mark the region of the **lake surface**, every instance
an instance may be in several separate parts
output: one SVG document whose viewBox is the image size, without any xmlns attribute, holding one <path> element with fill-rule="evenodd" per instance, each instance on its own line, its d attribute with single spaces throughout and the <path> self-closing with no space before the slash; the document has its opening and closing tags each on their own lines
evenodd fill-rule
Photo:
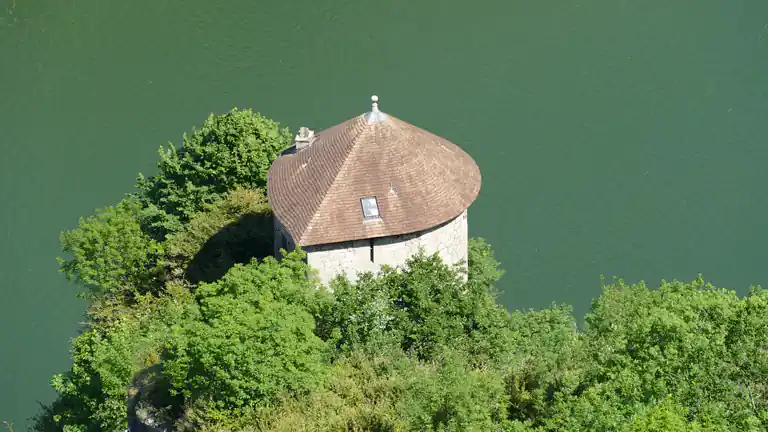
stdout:
<svg viewBox="0 0 768 432">
<path fill-rule="evenodd" d="M 85 305 L 74 297 L 75 288 L 57 274 L 58 234 L 98 207 L 113 204 L 132 188 L 137 172 L 152 173 L 159 144 L 178 139 L 210 113 L 250 107 L 295 129 L 304 125 L 319 131 L 368 110 L 370 94 L 380 95 L 380 109 L 458 143 L 475 158 L 483 173 L 483 188 L 469 215 L 471 235 L 488 237 L 507 271 L 502 283 L 504 303 L 511 308 L 542 308 L 553 302 L 570 302 L 581 317 L 600 293 L 600 275 L 656 284 L 663 278 L 692 280 L 700 272 L 713 283 L 745 293 L 751 284 L 768 285 L 768 199 L 766 195 L 768 151 L 768 1 L 680 0 L 674 2 L 613 0 L 357 1 L 198 1 L 0 0 L 0 395 L 0 420 L 13 421 L 18 432 L 37 409 L 36 401 L 50 402 L 49 376 L 69 368 L 69 338 L 77 334 Z"/>
</svg>

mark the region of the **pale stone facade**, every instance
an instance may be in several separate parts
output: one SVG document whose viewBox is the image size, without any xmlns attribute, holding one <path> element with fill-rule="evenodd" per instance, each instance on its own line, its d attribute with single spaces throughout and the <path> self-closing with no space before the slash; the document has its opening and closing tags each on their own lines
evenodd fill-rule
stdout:
<svg viewBox="0 0 768 432">
<path fill-rule="evenodd" d="M 351 281 L 355 281 L 359 272 L 371 271 L 376 272 L 385 264 L 393 267 L 401 265 L 421 248 L 429 255 L 437 252 L 446 264 L 450 265 L 467 260 L 468 240 L 468 233 L 467 210 L 452 220 L 425 231 L 398 236 L 369 239 L 314 246 L 302 247 L 307 253 L 307 263 L 317 271 L 322 282 L 326 284 L 338 274 L 345 273 Z M 276 217 L 275 228 L 275 241 L 276 253 L 282 247 L 289 251 L 296 247 Z"/>
<path fill-rule="evenodd" d="M 355 282 L 361 272 L 378 272 L 382 266 L 399 267 L 421 250 L 428 255 L 439 254 L 445 264 L 452 265 L 467 261 L 468 253 L 467 209 L 478 196 L 481 185 L 481 173 L 475 161 L 458 146 L 443 138 L 379 110 L 378 97 L 373 95 L 370 111 L 317 133 L 305 127 L 300 128 L 291 147 L 283 151 L 270 167 L 267 184 L 269 202 L 274 212 L 275 256 L 280 259 L 280 249 L 290 251 L 300 245 L 307 254 L 306 261 L 325 285 L 341 273 Z"/>
</svg>

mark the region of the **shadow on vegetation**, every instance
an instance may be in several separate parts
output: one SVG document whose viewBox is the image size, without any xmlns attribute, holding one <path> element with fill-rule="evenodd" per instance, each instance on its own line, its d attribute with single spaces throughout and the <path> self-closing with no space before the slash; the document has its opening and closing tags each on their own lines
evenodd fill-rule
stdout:
<svg viewBox="0 0 768 432">
<path fill-rule="evenodd" d="M 249 263 L 254 257 L 260 260 L 273 254 L 273 225 L 271 213 L 262 214 L 250 213 L 242 216 L 236 221 L 224 227 L 209 239 L 205 243 L 189 264 L 186 270 L 186 276 L 189 281 L 196 284 L 202 282 L 213 282 L 221 278 L 230 268 L 239 263 Z"/>
<path fill-rule="evenodd" d="M 155 364 L 144 369 L 136 376 L 128 394 L 128 423 L 130 432 L 159 432 L 173 429 L 173 423 L 182 416 L 183 396 L 179 395 L 174 396 L 170 394 L 171 383 L 162 373 L 162 364 Z"/>
</svg>

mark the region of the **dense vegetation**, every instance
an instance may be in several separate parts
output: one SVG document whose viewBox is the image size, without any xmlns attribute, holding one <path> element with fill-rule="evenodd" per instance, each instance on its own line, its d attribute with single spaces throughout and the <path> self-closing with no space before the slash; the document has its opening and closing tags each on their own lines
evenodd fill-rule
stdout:
<svg viewBox="0 0 768 432">
<path fill-rule="evenodd" d="M 768 295 L 756 288 L 745 299 L 703 283 L 663 282 L 658 289 L 616 281 L 605 287 L 580 332 L 568 307 L 556 304 L 546 310 L 508 312 L 496 300 L 494 285 L 503 274 L 490 246 L 481 239 L 471 240 L 467 278 L 435 256 L 416 255 L 400 268 L 362 275 L 355 284 L 339 277 L 328 291 L 316 282 L 298 249 L 279 262 L 267 256 L 271 250 L 270 211 L 263 192 L 269 164 L 290 141 L 290 134 L 274 122 L 251 111 L 235 111 L 210 118 L 177 148 L 162 150 L 157 175 L 139 178 L 137 192 L 81 221 L 60 238 L 68 257 L 60 261 L 63 274 L 81 285 L 89 302 L 87 328 L 72 342 L 73 369 L 52 379 L 59 398 L 37 416 L 36 430 L 121 431 L 138 421 L 175 430 L 316 431 L 496 430 L 515 431 L 729 431 L 766 430 L 768 418 Z"/>
</svg>

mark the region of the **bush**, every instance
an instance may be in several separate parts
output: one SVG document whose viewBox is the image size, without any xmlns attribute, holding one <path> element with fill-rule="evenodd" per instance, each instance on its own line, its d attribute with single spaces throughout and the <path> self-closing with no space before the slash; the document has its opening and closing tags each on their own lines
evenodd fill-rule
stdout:
<svg viewBox="0 0 768 432">
<path fill-rule="evenodd" d="M 407 389 L 397 404 L 400 417 L 406 419 L 409 430 L 440 431 L 463 431 L 467 430 L 484 431 L 498 430 L 500 425 L 506 422 L 507 397 L 505 393 L 502 377 L 494 370 L 486 368 L 473 369 L 462 355 L 447 349 L 435 363 L 418 367 L 417 373 L 409 376 Z"/>
<path fill-rule="evenodd" d="M 686 418 L 688 414 L 686 410 L 669 397 L 659 403 L 641 411 L 626 428 L 626 432 L 699 432 L 704 430 L 699 422 L 688 422 Z"/>
<path fill-rule="evenodd" d="M 522 424 L 540 425 L 554 413 L 555 396 L 560 393 L 568 394 L 580 386 L 586 365 L 582 339 L 576 330 L 576 324 L 569 307 L 554 305 L 552 307 L 538 311 L 513 312 L 511 318 L 513 348 L 502 369 L 505 378 L 509 400 L 509 418 Z"/>
</svg>

